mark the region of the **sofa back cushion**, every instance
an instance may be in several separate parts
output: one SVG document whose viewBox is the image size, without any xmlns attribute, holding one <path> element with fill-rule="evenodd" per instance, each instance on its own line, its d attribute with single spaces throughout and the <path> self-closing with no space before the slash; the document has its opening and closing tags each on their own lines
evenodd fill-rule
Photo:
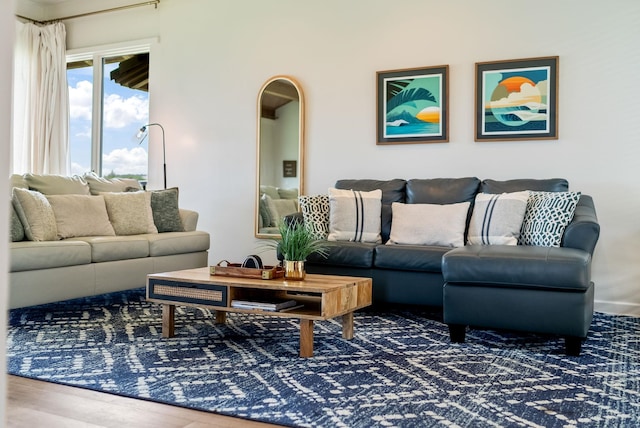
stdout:
<svg viewBox="0 0 640 428">
<path fill-rule="evenodd" d="M 90 194 L 89 184 L 80 176 L 66 176 L 51 174 L 38 174 L 26 173 L 24 177 L 30 189 L 35 190 L 45 195 L 75 194 L 86 195 Z"/>
<path fill-rule="evenodd" d="M 410 204 L 451 204 L 465 202 L 473 203 L 481 181 L 475 177 L 466 177 L 464 178 L 445 178 L 423 179 L 412 179 L 407 181 L 406 196 L 406 202 Z"/>
<path fill-rule="evenodd" d="M 502 181 L 488 179 L 482 180 L 480 191 L 483 193 L 495 194 L 516 192 L 528 190 L 533 191 L 562 192 L 568 191 L 569 185 L 567 180 L 559 178 L 554 178 L 550 179 L 517 179 Z"/>
<path fill-rule="evenodd" d="M 363 179 L 345 179 L 336 181 L 335 188 L 339 189 L 363 191 L 372 191 L 378 189 L 382 190 L 381 211 L 381 238 L 383 243 L 389 239 L 391 228 L 392 213 L 391 204 L 395 202 L 405 203 L 405 191 L 406 181 L 402 179 L 383 180 Z"/>
</svg>

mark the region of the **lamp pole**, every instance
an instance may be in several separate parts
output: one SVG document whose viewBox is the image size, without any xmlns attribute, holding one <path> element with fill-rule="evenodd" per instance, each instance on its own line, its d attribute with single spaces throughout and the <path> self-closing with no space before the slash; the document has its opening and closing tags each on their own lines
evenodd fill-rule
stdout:
<svg viewBox="0 0 640 428">
<path fill-rule="evenodd" d="M 164 185 L 164 189 L 168 188 L 167 187 L 166 161 L 165 137 L 164 129 L 162 125 L 158 123 L 150 123 L 145 125 L 140 128 L 140 134 L 144 134 L 139 144 L 143 142 L 147 135 L 146 133 L 147 127 L 152 126 L 159 126 L 162 131 L 162 136 L 163 158 L 163 169 Z"/>
</svg>

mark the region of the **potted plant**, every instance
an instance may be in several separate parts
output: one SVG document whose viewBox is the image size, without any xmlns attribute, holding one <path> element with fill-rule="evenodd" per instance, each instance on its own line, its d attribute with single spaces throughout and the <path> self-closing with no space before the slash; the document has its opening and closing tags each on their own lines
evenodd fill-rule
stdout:
<svg viewBox="0 0 640 428">
<path fill-rule="evenodd" d="M 283 263 L 285 274 L 285 279 L 294 280 L 303 280 L 305 276 L 304 263 L 310 254 L 316 253 L 323 257 L 327 257 L 329 253 L 325 240 L 317 240 L 313 235 L 301 222 L 294 221 L 288 224 L 284 222 L 279 225 L 280 240 L 276 241 L 272 241 L 271 246 L 276 248 L 284 257 Z"/>
</svg>

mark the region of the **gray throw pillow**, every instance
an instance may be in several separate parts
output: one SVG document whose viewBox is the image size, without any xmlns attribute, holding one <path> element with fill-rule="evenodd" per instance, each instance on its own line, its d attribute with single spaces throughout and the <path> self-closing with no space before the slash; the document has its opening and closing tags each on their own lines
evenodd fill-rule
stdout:
<svg viewBox="0 0 640 428">
<path fill-rule="evenodd" d="M 25 240 L 25 235 L 23 226 L 17 214 L 12 203 L 11 205 L 11 213 L 10 230 L 10 234 L 11 242 L 16 242 Z"/>
<path fill-rule="evenodd" d="M 151 205 L 154 223 L 159 232 L 183 232 L 184 228 L 180 217 L 178 197 L 179 192 L 177 187 L 168 189 L 155 191 L 151 192 Z"/>
</svg>

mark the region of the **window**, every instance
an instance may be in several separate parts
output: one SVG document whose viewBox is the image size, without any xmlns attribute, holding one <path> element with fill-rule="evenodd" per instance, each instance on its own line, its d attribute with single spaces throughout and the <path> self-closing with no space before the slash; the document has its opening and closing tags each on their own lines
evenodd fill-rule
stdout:
<svg viewBox="0 0 640 428">
<path fill-rule="evenodd" d="M 148 123 L 149 111 L 149 90 L 148 86 L 149 66 L 149 44 L 133 46 L 90 50 L 82 52 L 67 52 L 67 75 L 69 91 L 69 133 L 71 170 L 71 174 L 83 174 L 91 170 L 104 177 L 126 177 L 146 181 L 148 169 L 148 155 L 146 142 L 139 146 L 136 135 L 140 127 Z"/>
</svg>

